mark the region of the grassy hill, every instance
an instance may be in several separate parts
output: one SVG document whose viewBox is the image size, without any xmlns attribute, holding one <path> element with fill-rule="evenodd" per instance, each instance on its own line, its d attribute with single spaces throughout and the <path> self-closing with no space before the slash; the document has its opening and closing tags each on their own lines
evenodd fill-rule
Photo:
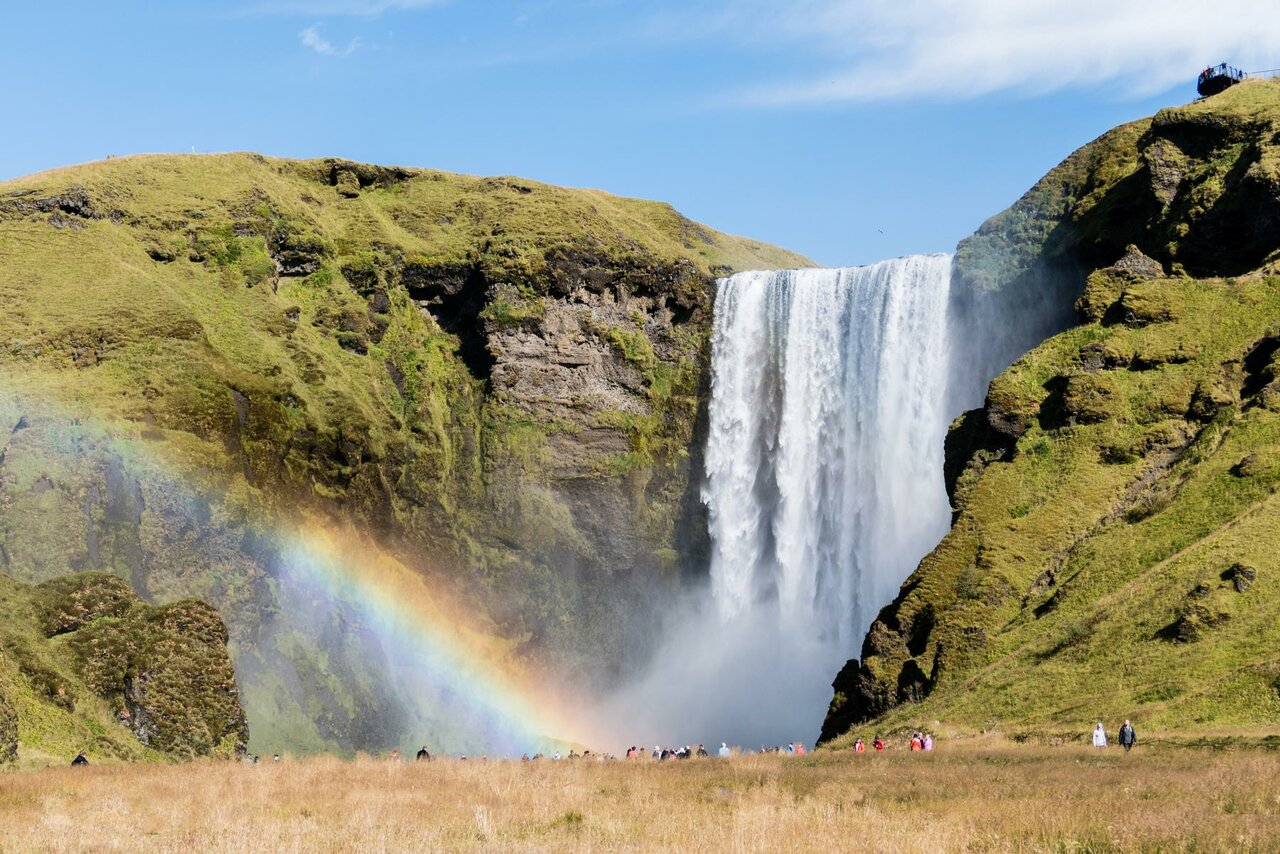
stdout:
<svg viewBox="0 0 1280 854">
<path fill-rule="evenodd" d="M 956 512 L 953 527 L 873 624 L 860 656 L 839 675 L 823 738 L 834 739 L 858 722 L 876 728 L 929 727 L 1083 736 L 1094 722 L 1134 718 L 1140 728 L 1171 733 L 1264 732 L 1280 723 L 1280 508 L 1274 495 L 1280 482 L 1280 275 L 1280 82 L 1251 82 L 1209 99 L 1116 129 L 1070 157 L 1010 209 L 986 223 L 957 254 L 957 286 L 968 321 L 1013 324 L 1038 299 L 1074 306 L 1075 318 L 990 383 L 985 406 L 958 419 L 947 442 L 947 476 Z"/>
<path fill-rule="evenodd" d="M 508 178 L 481 178 L 329 160 L 293 161 L 230 155 L 127 157 L 60 169 L 0 184 L 0 446 L 0 570 L 32 582 L 98 569 L 113 573 L 156 602 L 199 595 L 225 613 L 251 723 L 261 750 L 379 748 L 408 737 L 371 625 L 286 579 L 287 547 L 278 534 L 298 519 L 360 533 L 365 549 L 431 577 L 491 632 L 513 641 L 516 658 L 545 662 L 556 672 L 607 678 L 647 636 L 637 598 L 664 595 L 690 560 L 678 532 L 704 530 L 691 484 L 706 363 L 712 278 L 736 268 L 806 265 L 798 255 L 699 226 L 662 204 Z"/>
</svg>

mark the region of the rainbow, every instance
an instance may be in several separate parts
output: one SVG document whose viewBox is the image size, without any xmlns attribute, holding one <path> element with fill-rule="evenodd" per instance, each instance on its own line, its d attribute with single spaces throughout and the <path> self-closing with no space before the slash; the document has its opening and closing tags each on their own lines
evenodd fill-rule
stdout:
<svg viewBox="0 0 1280 854">
<path fill-rule="evenodd" d="M 408 567 L 362 532 L 321 519 L 296 517 L 275 526 L 267 533 L 278 557 L 272 564 L 269 582 L 292 603 L 303 602 L 310 615 L 339 619 L 343 630 L 381 656 L 386 669 L 395 675 L 396 702 L 408 713 L 421 739 L 453 751 L 512 756 L 584 743 L 595 729 L 579 719 L 579 705 L 518 656 L 515 644 L 486 622 L 482 607 L 471 605 L 433 586 L 426 575 Z M 33 407 L 28 397 L 0 399 L 0 412 L 22 413 L 29 426 L 42 425 L 99 441 L 125 462 L 132 471 L 187 499 L 218 497 L 233 503 L 238 496 L 190 486 L 197 479 L 183 474 L 197 467 L 198 454 L 185 455 L 183 445 L 142 438 L 135 423 L 90 422 L 43 400 Z M 64 458 L 79 457 L 82 443 L 60 436 L 50 450 Z M 291 629 L 305 631 L 306 614 Z M 307 638 L 321 648 L 321 638 Z"/>
<path fill-rule="evenodd" d="M 448 708 L 440 711 L 463 717 L 464 741 L 491 754 L 519 755 L 577 742 L 592 729 L 576 719 L 562 692 L 542 685 L 514 656 L 513 643 L 482 627 L 475 611 L 432 589 L 424 576 L 415 573 L 355 532 L 340 533 L 332 525 L 308 524 L 287 535 L 283 565 L 284 579 L 308 584 L 324 602 L 340 604 L 353 611 L 393 654 L 403 670 L 420 677 L 406 680 L 421 693 L 435 693 L 442 689 L 453 696 Z"/>
</svg>

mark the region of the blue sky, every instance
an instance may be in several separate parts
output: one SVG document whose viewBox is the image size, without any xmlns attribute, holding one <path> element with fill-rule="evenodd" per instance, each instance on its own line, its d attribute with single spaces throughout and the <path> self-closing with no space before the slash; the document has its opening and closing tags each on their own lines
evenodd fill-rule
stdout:
<svg viewBox="0 0 1280 854">
<path fill-rule="evenodd" d="M 81 2 L 7 3 L 0 13 L 6 133 L 0 134 L 0 179 L 116 153 L 249 150 L 280 156 L 336 156 L 481 174 L 507 174 L 669 201 L 684 213 L 716 227 L 787 246 L 826 264 L 859 264 L 910 252 L 947 251 L 1067 154 L 1115 124 L 1191 99 L 1198 69 L 1225 59 L 1249 69 L 1280 67 L 1280 16 L 1257 0 L 1109 0 L 649 0 L 226 0 L 161 4 Z"/>
</svg>

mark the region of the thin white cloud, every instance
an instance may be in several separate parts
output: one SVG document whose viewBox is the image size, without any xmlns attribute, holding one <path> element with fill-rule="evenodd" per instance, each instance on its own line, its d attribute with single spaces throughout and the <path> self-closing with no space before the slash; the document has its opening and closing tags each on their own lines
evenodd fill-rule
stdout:
<svg viewBox="0 0 1280 854">
<path fill-rule="evenodd" d="M 1226 60 L 1245 69 L 1280 66 L 1280 13 L 1272 3 L 1258 0 L 982 0 L 691 0 L 684 10 L 654 17 L 651 33 L 676 38 L 721 39 L 738 48 L 760 51 L 772 67 L 790 51 L 807 73 L 784 74 L 736 92 L 732 100 L 745 105 L 785 105 L 871 101 L 919 95 L 953 99 L 1004 91 L 1043 92 L 1078 85 L 1112 85 L 1135 95 L 1160 91 L 1191 80 L 1204 65 Z"/>
<path fill-rule="evenodd" d="M 300 42 L 306 47 L 321 55 L 332 56 L 348 56 L 360 48 L 361 44 L 359 39 L 353 39 L 343 48 L 338 48 L 318 33 L 318 25 L 312 25 L 301 30 L 298 35 Z"/>
</svg>

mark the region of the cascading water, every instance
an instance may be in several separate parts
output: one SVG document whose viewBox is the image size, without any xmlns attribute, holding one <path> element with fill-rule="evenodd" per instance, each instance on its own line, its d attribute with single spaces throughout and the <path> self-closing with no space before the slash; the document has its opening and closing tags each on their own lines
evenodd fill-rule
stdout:
<svg viewBox="0 0 1280 854">
<path fill-rule="evenodd" d="M 946 531 L 951 512 L 943 485 L 943 444 L 947 425 L 950 255 L 906 257 L 859 268 L 745 272 L 720 281 L 715 307 L 705 488 L 712 548 L 709 589 L 669 612 L 663 642 L 649 667 L 606 703 L 600 714 L 611 722 L 611 737 L 645 744 L 728 741 L 750 747 L 809 738 L 817 732 L 830 695 L 829 680 L 859 644 L 876 612 Z"/>
<path fill-rule="evenodd" d="M 833 661 L 842 661 L 904 578 L 945 533 L 950 512 L 942 481 L 948 366 L 946 355 L 950 255 L 911 256 L 858 268 L 743 272 L 721 282 L 715 309 L 707 477 L 703 497 L 708 508 L 712 543 L 711 590 L 722 621 L 761 611 L 776 615 L 784 635 L 832 647 Z"/>
</svg>

